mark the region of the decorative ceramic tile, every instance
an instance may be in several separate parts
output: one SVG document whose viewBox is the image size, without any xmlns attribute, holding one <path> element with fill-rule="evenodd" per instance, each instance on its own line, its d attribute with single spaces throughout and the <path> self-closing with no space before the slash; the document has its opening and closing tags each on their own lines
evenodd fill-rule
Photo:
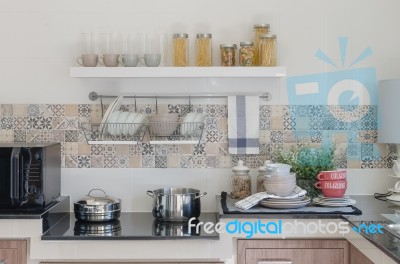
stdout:
<svg viewBox="0 0 400 264">
<path fill-rule="evenodd" d="M 115 155 L 106 155 L 105 157 L 104 155 L 103 163 L 105 168 L 116 168 L 117 166 L 117 159 Z"/>
<path fill-rule="evenodd" d="M 270 151 L 270 145 L 268 144 L 260 144 L 259 150 L 259 154 L 264 156 L 269 155 Z"/>
<path fill-rule="evenodd" d="M 208 168 L 217 168 L 219 165 L 219 156 L 206 156 L 205 162 L 205 166 Z"/>
<path fill-rule="evenodd" d="M 78 156 L 72 155 L 66 155 L 65 158 L 65 167 L 68 168 L 78 168 Z"/>
<path fill-rule="evenodd" d="M 90 113 L 90 110 L 91 108 L 89 104 L 78 104 L 78 116 L 81 117 L 89 117 Z"/>
<path fill-rule="evenodd" d="M 63 130 L 53 130 L 51 131 L 53 135 L 53 141 L 56 142 L 64 142 L 65 140 L 65 131 Z"/>
<path fill-rule="evenodd" d="M 282 111 L 283 117 L 290 118 L 296 118 L 296 107 L 298 106 L 294 106 L 284 105 L 282 107 Z"/>
<path fill-rule="evenodd" d="M 377 140 L 377 131 L 375 130 L 369 130 L 367 131 L 360 131 L 359 134 L 359 141 L 362 143 L 375 143 Z"/>
<path fill-rule="evenodd" d="M 155 155 L 154 147 L 155 146 L 147 143 L 142 143 L 142 152 L 141 154 L 145 156 L 151 155 Z"/>
<path fill-rule="evenodd" d="M 310 141 L 313 143 L 321 143 L 322 141 L 322 135 L 321 131 L 313 130 L 312 130 L 308 132 L 309 134 Z"/>
<path fill-rule="evenodd" d="M 141 146 L 141 144 L 132 144 L 134 145 L 129 145 L 129 155 L 132 156 L 137 155 L 141 155 L 142 151 Z"/>
<path fill-rule="evenodd" d="M 17 142 L 26 142 L 26 130 L 14 130 L 14 141 Z"/>
<path fill-rule="evenodd" d="M 52 131 L 46 130 L 30 130 L 27 138 L 27 141 L 32 142 L 53 142 L 53 135 Z"/>
<path fill-rule="evenodd" d="M 14 129 L 26 129 L 27 121 L 26 123 L 27 117 L 14 117 L 14 126 L 13 124 Z"/>
<path fill-rule="evenodd" d="M 167 156 L 167 167 L 170 168 L 179 168 L 180 166 L 180 156 Z"/>
<path fill-rule="evenodd" d="M 271 137 L 270 135 L 271 141 L 271 142 L 276 143 L 284 143 L 283 132 L 284 131 L 271 131 Z"/>
<path fill-rule="evenodd" d="M 396 145 L 394 144 L 387 144 L 388 150 L 389 155 L 393 154 L 397 154 L 398 150 Z"/>
<path fill-rule="evenodd" d="M 78 140 L 78 131 L 76 130 L 66 130 L 65 133 L 65 142 L 77 142 Z"/>
<path fill-rule="evenodd" d="M 129 166 L 129 160 L 128 156 L 122 155 L 116 156 L 117 158 L 117 162 L 116 164 L 117 168 L 128 168 Z"/>
<path fill-rule="evenodd" d="M 96 155 L 97 156 L 92 155 L 90 159 L 91 163 L 91 168 L 104 168 L 104 156 L 100 156 Z"/>
<path fill-rule="evenodd" d="M 1 104 L 0 107 L 0 116 L 4 117 L 8 116 L 9 117 L 13 116 L 13 105 L 11 104 Z"/>
<path fill-rule="evenodd" d="M 14 131 L 12 130 L 5 129 L 1 129 L 0 132 L 0 142 L 13 142 L 14 140 Z"/>
<path fill-rule="evenodd" d="M 3 129 L 13 129 L 14 122 L 14 118 L 12 117 L 1 117 L 0 120 L 0 128 Z"/>
<path fill-rule="evenodd" d="M 168 150 L 167 154 L 170 155 L 179 155 L 180 153 L 179 145 L 174 144 L 170 144 L 169 146 L 168 144 Z"/>
<path fill-rule="evenodd" d="M 36 117 L 40 115 L 39 105 L 33 104 L 29 104 L 26 109 L 27 112 L 27 116 Z"/>
<path fill-rule="evenodd" d="M 219 142 L 219 131 L 217 130 L 208 130 L 210 131 L 206 131 L 206 141 L 209 142 Z"/>
<path fill-rule="evenodd" d="M 204 124 L 205 122 L 205 130 L 214 130 L 212 129 L 218 130 L 218 125 L 217 118 L 206 118 Z"/>
<path fill-rule="evenodd" d="M 260 105 L 259 109 L 260 117 L 261 118 L 267 118 L 271 117 L 271 106 L 269 105 Z"/>
<path fill-rule="evenodd" d="M 269 118 L 265 118 L 261 117 L 259 120 L 259 129 L 262 130 L 269 130 L 270 128 L 270 120 Z"/>
<path fill-rule="evenodd" d="M 142 156 L 142 168 L 154 168 L 155 166 L 155 156 Z"/>
<path fill-rule="evenodd" d="M 79 155 L 78 158 L 78 168 L 90 168 L 91 163 L 90 156 L 84 155 Z"/>
<path fill-rule="evenodd" d="M 198 144 L 194 145 L 194 148 L 193 155 L 198 156 L 205 156 L 206 154 L 205 150 L 205 146 L 206 144 L 204 143 L 200 143 L 202 144 Z"/>
<path fill-rule="evenodd" d="M 78 143 L 72 142 L 70 143 L 66 143 L 64 144 L 65 154 L 68 155 L 76 155 L 76 157 L 79 153 L 79 150 Z"/>
<path fill-rule="evenodd" d="M 218 148 L 218 152 L 220 156 L 227 156 L 229 155 L 228 150 L 228 144 L 226 143 L 220 143 Z"/>
<path fill-rule="evenodd" d="M 286 130 L 291 130 L 295 129 L 296 125 L 296 122 L 294 118 L 290 117 L 284 117 L 283 122 L 283 129 Z"/>
<path fill-rule="evenodd" d="M 206 158 L 205 156 L 195 155 L 192 158 L 192 165 L 193 163 L 192 167 L 195 168 L 206 168 Z"/>
<path fill-rule="evenodd" d="M 90 146 L 91 150 L 91 155 L 101 155 L 105 149 L 104 145 L 100 144 L 98 145 L 92 145 Z"/>
<path fill-rule="evenodd" d="M 186 156 L 181 156 L 180 163 L 180 167 L 183 168 L 191 168 L 193 164 L 192 160 L 192 156 L 190 156 L 184 155 Z"/>
<path fill-rule="evenodd" d="M 104 146 L 104 150 L 103 150 L 102 154 L 106 156 L 115 156 L 116 154 L 116 146 L 114 145 L 102 145 Z"/>
<path fill-rule="evenodd" d="M 14 117 L 25 117 L 27 114 L 27 105 L 23 104 L 16 104 L 14 105 L 13 106 L 13 113 L 12 113 Z M 0 115 L 3 116 L 1 113 Z"/>
<path fill-rule="evenodd" d="M 155 156 L 155 167 L 158 168 L 167 168 L 167 156 L 157 156 L 159 155 Z"/>
</svg>

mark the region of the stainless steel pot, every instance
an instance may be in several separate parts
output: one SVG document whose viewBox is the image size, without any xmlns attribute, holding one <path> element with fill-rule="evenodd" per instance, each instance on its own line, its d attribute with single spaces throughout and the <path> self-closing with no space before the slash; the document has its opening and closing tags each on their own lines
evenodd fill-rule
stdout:
<svg viewBox="0 0 400 264">
<path fill-rule="evenodd" d="M 86 198 L 74 203 L 74 211 L 76 219 L 84 221 L 96 222 L 116 220 L 120 217 L 121 207 L 121 200 L 107 195 L 103 190 L 99 189 L 93 189 L 87 194 Z M 101 191 L 103 194 L 103 196 L 94 196 L 90 194 L 94 191 Z"/>
<path fill-rule="evenodd" d="M 147 194 L 154 199 L 152 212 L 154 217 L 155 218 L 162 221 L 188 221 L 189 219 L 194 217 L 197 218 L 200 216 L 201 208 L 200 198 L 208 193 L 205 192 L 200 195 L 200 191 L 196 189 L 186 188 L 164 188 L 151 191 L 147 191 Z"/>
</svg>

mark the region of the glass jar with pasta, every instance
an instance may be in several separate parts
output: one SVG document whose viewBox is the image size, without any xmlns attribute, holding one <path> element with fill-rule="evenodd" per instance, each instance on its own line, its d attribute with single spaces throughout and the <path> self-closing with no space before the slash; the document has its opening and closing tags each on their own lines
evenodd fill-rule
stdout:
<svg viewBox="0 0 400 264">
<path fill-rule="evenodd" d="M 259 47 L 260 35 L 263 34 L 267 34 L 269 33 L 270 25 L 268 24 L 258 24 L 254 25 L 254 40 L 253 59 L 253 65 L 255 66 L 259 66 Z"/>
<path fill-rule="evenodd" d="M 262 34 L 261 36 L 260 34 L 259 53 L 259 65 L 262 66 L 266 66 L 270 67 L 277 66 L 277 44 L 276 39 L 277 39 L 276 35 L 272 34 Z"/>
<path fill-rule="evenodd" d="M 197 34 L 196 43 L 195 64 L 197 66 L 212 66 L 212 34 L 206 33 L 202 33 L 204 34 Z"/>
<path fill-rule="evenodd" d="M 220 45 L 221 55 L 221 66 L 235 66 L 235 65 L 236 59 L 235 61 L 237 47 L 236 44 L 222 44 Z"/>
<path fill-rule="evenodd" d="M 173 66 L 175 66 L 184 67 L 189 65 L 189 55 L 188 38 L 188 34 L 184 33 L 176 33 L 178 34 L 173 34 Z"/>
<path fill-rule="evenodd" d="M 253 42 L 249 41 L 244 41 L 246 42 L 240 42 L 239 57 L 239 65 L 242 66 L 253 66 L 253 46 L 254 48 Z"/>
</svg>

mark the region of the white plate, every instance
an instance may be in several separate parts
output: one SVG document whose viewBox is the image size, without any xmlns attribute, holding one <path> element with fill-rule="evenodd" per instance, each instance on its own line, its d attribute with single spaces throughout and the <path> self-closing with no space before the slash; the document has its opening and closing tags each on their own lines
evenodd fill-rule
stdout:
<svg viewBox="0 0 400 264">
<path fill-rule="evenodd" d="M 261 200 L 260 205 L 265 207 L 279 209 L 292 209 L 299 208 L 303 207 L 307 205 L 311 202 L 311 199 L 309 197 L 305 196 L 303 200 L 299 201 L 287 202 L 278 202 L 262 201 Z"/>
<path fill-rule="evenodd" d="M 397 190 L 393 188 L 388 188 L 388 191 L 396 193 L 400 193 L 400 190 Z"/>
<path fill-rule="evenodd" d="M 122 134 L 126 136 L 130 135 L 129 134 L 129 131 L 133 125 L 135 119 L 138 114 L 139 113 L 131 112 L 125 122 L 128 124 L 126 125 L 125 125 L 122 131 Z"/>
<path fill-rule="evenodd" d="M 122 112 L 119 116 L 116 123 L 119 123 L 115 125 L 117 126 L 116 127 L 115 134 L 117 135 L 121 135 L 123 130 L 126 125 L 123 123 L 126 123 L 126 121 L 130 114 L 130 112 Z"/>
<path fill-rule="evenodd" d="M 137 131 L 142 124 L 143 123 L 144 123 L 148 115 L 141 113 L 137 115 L 134 121 L 134 123 L 131 127 L 129 131 L 129 134 L 133 136 Z"/>
<path fill-rule="evenodd" d="M 264 201 L 277 201 L 275 202 L 284 201 L 282 202 L 289 201 L 300 201 L 304 199 L 304 196 L 300 197 L 292 198 L 268 198 L 261 200 Z"/>
<path fill-rule="evenodd" d="M 348 201 L 335 201 L 337 202 L 330 201 L 326 201 L 322 200 L 319 198 L 314 198 L 313 201 L 316 204 L 324 206 L 335 207 L 339 207 L 353 205 L 357 202 L 354 200 L 349 198 Z"/>
<path fill-rule="evenodd" d="M 100 128 L 101 134 L 106 133 L 107 126 L 105 126 L 105 125 L 113 112 L 115 111 L 113 110 L 117 110 L 120 108 L 123 98 L 123 96 L 118 96 L 109 106 L 106 111 L 102 119 Z"/>
<path fill-rule="evenodd" d="M 192 124 L 190 123 L 194 122 L 195 119 L 197 115 L 197 113 L 193 112 L 189 112 L 184 118 L 182 122 L 181 129 L 181 133 L 183 136 L 187 136 L 191 134 L 192 132 L 191 126 Z"/>
<path fill-rule="evenodd" d="M 107 122 L 108 123 L 107 127 L 108 132 L 113 136 L 115 136 L 117 131 L 117 125 L 115 124 L 117 121 L 119 117 L 119 115 L 123 112 L 119 111 L 114 111 L 116 112 L 113 112 Z"/>
</svg>

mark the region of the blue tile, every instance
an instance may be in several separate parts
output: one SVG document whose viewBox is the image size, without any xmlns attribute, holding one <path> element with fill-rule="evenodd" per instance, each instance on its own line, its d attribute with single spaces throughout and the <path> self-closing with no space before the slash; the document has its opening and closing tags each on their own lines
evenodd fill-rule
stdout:
<svg viewBox="0 0 400 264">
<path fill-rule="evenodd" d="M 306 117 L 298 117 L 300 118 L 296 118 L 296 121 L 295 130 L 309 130 L 311 128 L 310 123 L 310 118 Z"/>
<path fill-rule="evenodd" d="M 318 105 L 311 105 L 309 106 L 308 107 L 308 116 L 312 118 L 320 118 L 325 116 L 325 112 L 324 106 Z"/>
<path fill-rule="evenodd" d="M 349 160 L 360 160 L 361 158 L 361 144 L 353 143 L 349 143 L 347 149 L 347 156 Z"/>
<path fill-rule="evenodd" d="M 307 105 L 299 105 L 297 106 L 296 107 L 296 111 L 295 109 L 296 117 L 307 117 L 311 116 L 309 114 L 309 106 Z"/>
</svg>

